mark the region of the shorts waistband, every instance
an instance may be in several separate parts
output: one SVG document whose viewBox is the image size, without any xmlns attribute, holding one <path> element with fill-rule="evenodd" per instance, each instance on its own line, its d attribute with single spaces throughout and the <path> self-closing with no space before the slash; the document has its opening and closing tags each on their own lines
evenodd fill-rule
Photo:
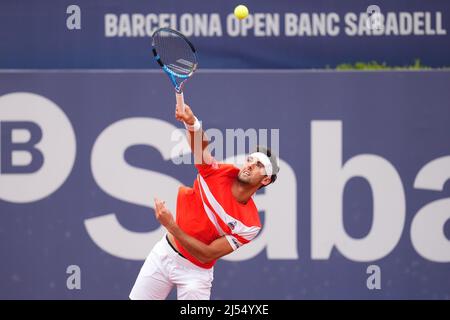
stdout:
<svg viewBox="0 0 450 320">
<path fill-rule="evenodd" d="M 167 233 L 165 237 L 167 241 L 167 242 L 171 248 L 183 258 L 186 259 L 181 253 L 177 250 L 176 249 L 169 240 Z"/>
</svg>

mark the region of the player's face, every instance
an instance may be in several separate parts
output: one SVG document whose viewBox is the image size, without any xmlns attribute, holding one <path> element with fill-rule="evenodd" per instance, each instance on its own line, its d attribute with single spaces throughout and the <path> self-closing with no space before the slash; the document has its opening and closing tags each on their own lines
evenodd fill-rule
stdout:
<svg viewBox="0 0 450 320">
<path fill-rule="evenodd" d="M 248 156 L 245 163 L 241 169 L 238 175 L 238 180 L 243 183 L 254 185 L 259 185 L 266 176 L 266 172 L 263 164 L 257 159 L 251 156 Z"/>
</svg>

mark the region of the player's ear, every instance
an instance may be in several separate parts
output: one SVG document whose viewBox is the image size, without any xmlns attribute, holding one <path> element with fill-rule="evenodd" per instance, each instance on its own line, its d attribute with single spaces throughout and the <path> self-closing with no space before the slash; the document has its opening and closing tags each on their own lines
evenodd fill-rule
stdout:
<svg viewBox="0 0 450 320">
<path fill-rule="evenodd" d="M 267 176 L 265 176 L 261 182 L 264 186 L 266 186 L 271 183 L 271 177 Z"/>
</svg>

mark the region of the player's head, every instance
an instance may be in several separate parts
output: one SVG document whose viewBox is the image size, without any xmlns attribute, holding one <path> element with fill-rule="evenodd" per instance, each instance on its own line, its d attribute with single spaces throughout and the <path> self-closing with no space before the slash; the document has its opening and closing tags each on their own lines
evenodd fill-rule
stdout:
<svg viewBox="0 0 450 320">
<path fill-rule="evenodd" d="M 257 146 L 256 151 L 248 155 L 245 162 L 238 175 L 238 180 L 242 183 L 248 184 L 254 186 L 259 186 L 260 189 L 272 183 L 276 180 L 279 169 L 279 165 L 277 157 L 273 154 L 270 149 L 262 146 Z"/>
</svg>

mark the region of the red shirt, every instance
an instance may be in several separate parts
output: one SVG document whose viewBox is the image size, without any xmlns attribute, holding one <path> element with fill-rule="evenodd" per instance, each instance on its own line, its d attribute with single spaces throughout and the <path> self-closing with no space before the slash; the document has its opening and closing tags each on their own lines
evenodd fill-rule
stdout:
<svg viewBox="0 0 450 320">
<path fill-rule="evenodd" d="M 252 198 L 245 204 L 239 203 L 232 194 L 231 189 L 233 183 L 237 177 L 240 170 L 232 165 L 216 163 L 212 165 L 196 165 L 199 173 L 192 188 L 184 186 L 180 186 L 177 199 L 176 220 L 179 227 L 189 235 L 205 243 L 209 244 L 220 237 L 225 236 L 234 250 L 254 239 L 262 227 L 257 209 Z M 193 263 L 204 268 L 211 268 L 217 260 L 207 263 L 202 263 L 186 251 L 179 242 L 175 239 L 181 254 Z"/>
</svg>

